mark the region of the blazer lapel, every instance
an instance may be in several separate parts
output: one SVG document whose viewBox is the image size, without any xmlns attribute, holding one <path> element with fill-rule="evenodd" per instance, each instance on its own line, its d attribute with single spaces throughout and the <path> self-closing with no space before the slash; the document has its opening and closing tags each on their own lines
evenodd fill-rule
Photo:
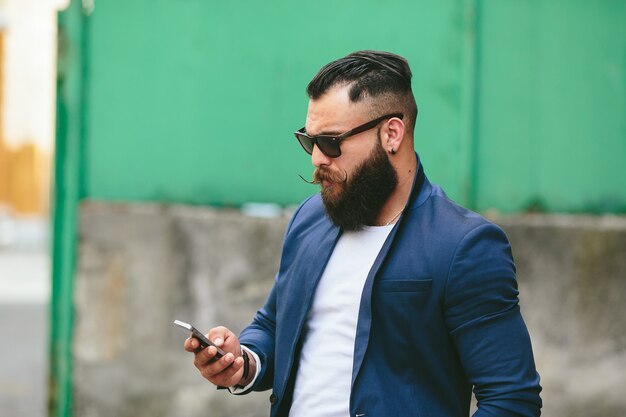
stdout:
<svg viewBox="0 0 626 417">
<path fill-rule="evenodd" d="M 352 379 L 353 386 L 357 377 L 365 355 L 369 341 L 370 332 L 372 317 L 371 302 L 372 292 L 376 276 L 382 265 L 394 241 L 398 231 L 402 224 L 407 212 L 417 203 L 419 203 L 417 198 L 425 181 L 425 176 L 421 162 L 418 156 L 418 164 L 411 192 L 403 213 L 390 233 L 382 247 L 369 273 L 364 286 L 359 311 L 359 315 L 356 332 Z"/>
<path fill-rule="evenodd" d="M 277 361 L 275 365 L 276 376 L 275 381 L 283 381 L 284 385 L 276 387 L 277 393 L 281 399 L 284 393 L 296 353 L 296 351 L 316 287 L 328 262 L 340 235 L 340 229 L 334 226 L 328 219 L 324 218 L 320 223 L 311 228 L 311 235 L 306 237 L 306 242 L 302 242 L 301 249 L 293 256 L 302 258 L 292 263 L 295 267 L 290 272 L 283 289 L 286 296 L 284 300 L 279 300 L 278 303 L 286 302 L 280 311 L 278 319 L 283 325 L 277 327 L 276 357 L 287 358 L 289 360 Z"/>
<path fill-rule="evenodd" d="M 353 386 L 363 361 L 364 356 L 368 345 L 372 318 L 371 305 L 371 300 L 373 285 L 377 274 L 391 246 L 399 227 L 394 227 L 387 238 L 372 267 L 365 282 L 360 304 L 356 333 L 353 365 L 352 384 Z"/>
</svg>

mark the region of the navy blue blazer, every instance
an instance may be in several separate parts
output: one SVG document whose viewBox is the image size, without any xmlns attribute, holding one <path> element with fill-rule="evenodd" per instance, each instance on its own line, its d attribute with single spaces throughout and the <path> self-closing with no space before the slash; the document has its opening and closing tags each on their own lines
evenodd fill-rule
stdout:
<svg viewBox="0 0 626 417">
<path fill-rule="evenodd" d="M 472 387 L 479 403 L 475 416 L 539 416 L 541 406 L 539 378 L 535 368 L 530 339 L 519 309 L 515 269 L 508 240 L 501 229 L 478 215 L 457 205 L 448 199 L 440 187 L 430 184 L 420 163 L 411 195 L 404 212 L 384 244 L 367 278 L 362 295 L 356 332 L 350 403 L 350 416 L 383 417 L 387 416 L 452 417 L 469 416 Z M 273 389 L 271 417 L 287 416 L 304 324 L 317 285 L 341 232 L 327 217 L 319 194 L 304 201 L 295 213 L 286 231 L 279 270 L 275 284 L 263 308 L 258 311 L 253 321 L 241 334 L 241 342 L 259 354 L 262 370 L 252 389 L 258 391 Z M 324 372 L 324 364 L 320 363 L 320 372 Z"/>
</svg>

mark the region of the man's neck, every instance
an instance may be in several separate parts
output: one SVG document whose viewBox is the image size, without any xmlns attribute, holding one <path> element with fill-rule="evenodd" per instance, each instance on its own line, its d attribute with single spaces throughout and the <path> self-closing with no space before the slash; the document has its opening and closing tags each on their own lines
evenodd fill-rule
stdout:
<svg viewBox="0 0 626 417">
<path fill-rule="evenodd" d="M 395 189 L 386 202 L 377 217 L 377 224 L 380 225 L 395 223 L 400 216 L 408 201 L 412 189 L 417 167 L 417 159 L 414 152 L 401 160 L 395 162 L 395 167 L 398 178 L 398 183 Z"/>
</svg>

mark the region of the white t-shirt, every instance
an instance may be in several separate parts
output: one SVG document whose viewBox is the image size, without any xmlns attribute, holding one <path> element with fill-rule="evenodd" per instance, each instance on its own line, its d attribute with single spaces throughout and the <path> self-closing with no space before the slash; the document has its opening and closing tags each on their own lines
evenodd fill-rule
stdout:
<svg viewBox="0 0 626 417">
<path fill-rule="evenodd" d="M 368 274 L 393 225 L 377 227 L 366 227 L 363 231 L 343 233 L 336 245 L 318 285 L 303 331 L 303 342 L 290 413 L 290 417 L 348 417 L 353 363 L 355 337 L 362 291 Z"/>
</svg>

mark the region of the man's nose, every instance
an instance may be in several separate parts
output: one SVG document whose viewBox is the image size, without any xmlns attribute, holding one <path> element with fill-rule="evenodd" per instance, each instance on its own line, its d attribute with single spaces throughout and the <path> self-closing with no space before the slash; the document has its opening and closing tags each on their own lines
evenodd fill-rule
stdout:
<svg viewBox="0 0 626 417">
<path fill-rule="evenodd" d="M 313 150 L 311 156 L 313 166 L 317 168 L 321 166 L 329 165 L 331 161 L 329 157 L 322 153 L 317 144 L 314 144 Z"/>
</svg>

